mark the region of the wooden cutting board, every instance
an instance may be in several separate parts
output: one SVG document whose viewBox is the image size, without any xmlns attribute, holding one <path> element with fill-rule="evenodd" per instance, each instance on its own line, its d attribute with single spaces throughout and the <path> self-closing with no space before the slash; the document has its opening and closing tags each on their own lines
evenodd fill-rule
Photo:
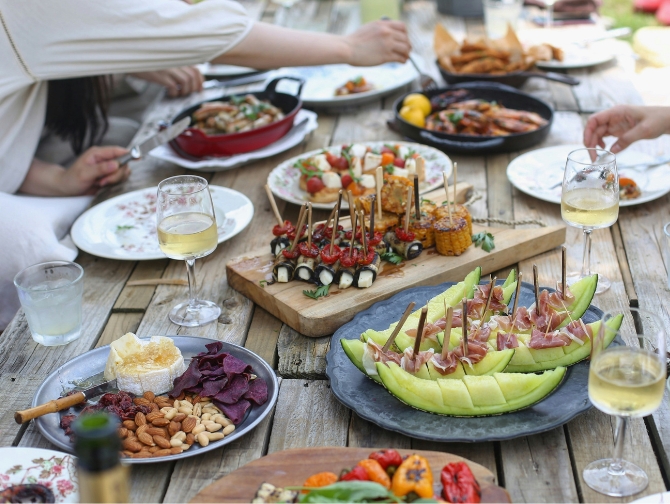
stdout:
<svg viewBox="0 0 670 504">
<path fill-rule="evenodd" d="M 350 288 L 342 290 L 332 285 L 328 296 L 315 300 L 304 295 L 302 290 L 314 290 L 317 286 L 296 280 L 286 283 L 266 284 L 272 281 L 273 258 L 269 251 L 269 245 L 272 235 L 268 231 L 268 245 L 262 249 L 231 260 L 226 267 L 228 284 L 297 331 L 308 337 L 320 337 L 334 333 L 339 327 L 352 319 L 356 313 L 405 289 L 418 286 L 433 285 L 448 281 L 460 281 L 477 266 L 481 266 L 483 276 L 552 249 L 564 243 L 566 229 L 564 225 L 524 229 L 491 228 L 473 224 L 473 233 L 488 231 L 495 236 L 495 249 L 488 253 L 473 245 L 459 257 L 440 256 L 434 248 L 426 249 L 418 258 L 396 265 L 383 261 L 377 279 L 369 289 Z M 457 184 L 457 201 L 462 202 L 469 198 L 473 187 L 468 184 Z M 437 190 L 421 196 L 440 203 L 445 197 L 443 190 Z M 342 222 L 345 227 L 350 226 L 348 217 Z"/>
<path fill-rule="evenodd" d="M 343 469 L 352 467 L 378 449 L 372 448 L 321 447 L 286 450 L 274 453 L 256 460 L 236 470 L 208 486 L 196 495 L 191 502 L 196 503 L 223 502 L 251 502 L 261 483 L 267 482 L 279 487 L 300 485 L 311 475 L 318 472 L 329 471 L 338 474 Z M 440 494 L 442 487 L 439 474 L 446 463 L 461 461 L 466 462 L 480 485 L 482 492 L 482 502 L 511 502 L 510 496 L 505 489 L 496 485 L 494 475 L 485 467 L 458 456 L 441 452 L 400 449 L 402 455 L 417 454 L 423 456 L 429 461 L 433 474 L 435 493 Z"/>
</svg>

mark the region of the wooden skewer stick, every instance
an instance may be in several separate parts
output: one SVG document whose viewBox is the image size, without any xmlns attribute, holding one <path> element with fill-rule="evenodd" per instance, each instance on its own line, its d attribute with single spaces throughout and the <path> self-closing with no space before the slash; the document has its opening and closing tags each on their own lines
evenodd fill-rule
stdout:
<svg viewBox="0 0 670 504">
<path fill-rule="evenodd" d="M 445 190 L 445 192 L 447 196 L 447 207 L 450 223 L 450 227 L 453 228 L 453 221 L 451 209 L 451 206 L 449 202 L 448 185 L 448 181 L 446 172 L 443 172 L 443 178 Z"/>
<path fill-rule="evenodd" d="M 378 219 L 380 220 L 382 219 L 381 196 L 381 191 L 383 184 L 383 167 L 379 166 L 376 170 L 375 174 L 376 178 L 376 199 L 378 203 L 377 206 L 377 211 Z"/>
<path fill-rule="evenodd" d="M 347 191 L 347 199 L 349 207 L 351 222 L 352 224 L 354 221 L 354 216 L 355 212 L 354 199 L 351 191 Z M 351 229 L 355 229 L 355 226 L 354 228 Z"/>
<path fill-rule="evenodd" d="M 442 359 L 446 358 L 449 351 L 448 349 L 449 345 L 451 328 L 452 328 L 453 314 L 453 308 L 449 307 L 446 312 L 446 326 L 445 326 L 443 343 L 441 355 Z"/>
<path fill-rule="evenodd" d="M 407 319 L 410 315 L 415 305 L 415 302 L 410 302 L 405 311 L 403 315 L 390 336 L 387 340 L 382 349 L 383 352 L 387 352 L 402 328 Z"/>
<path fill-rule="evenodd" d="M 308 204 L 308 226 L 307 233 L 308 245 L 308 249 L 311 250 L 312 238 L 312 206 L 311 202 L 309 203 Z"/>
<path fill-rule="evenodd" d="M 468 341 L 467 328 L 467 298 L 463 298 L 462 303 L 462 330 L 463 352 L 465 358 L 469 355 Z"/>
<path fill-rule="evenodd" d="M 266 192 L 268 196 L 271 206 L 271 207 L 280 227 L 283 226 L 283 221 L 275 201 L 273 194 L 270 189 L 268 185 L 266 183 L 265 188 Z"/>
<path fill-rule="evenodd" d="M 339 225 L 340 210 L 340 206 L 342 195 L 340 191 L 340 199 L 338 202 L 338 206 L 336 207 L 336 211 L 334 224 L 330 242 L 330 248 L 329 255 L 332 256 L 335 239 L 336 235 Z"/>
<path fill-rule="evenodd" d="M 349 248 L 349 258 L 350 256 L 351 258 L 354 247 L 355 241 L 355 237 L 357 225 L 357 214 L 354 213 L 352 217 L 352 236 Z"/>
<path fill-rule="evenodd" d="M 492 299 L 493 293 L 497 279 L 497 277 L 493 277 L 491 280 L 491 286 L 489 294 L 482 315 L 482 321 L 484 321 L 485 317 L 490 305 L 490 303 Z"/>
<path fill-rule="evenodd" d="M 456 195 L 457 175 L 457 162 L 453 162 L 454 170 L 454 177 L 453 194 L 453 198 L 454 212 L 456 209 L 455 210 L 456 200 Z"/>
<path fill-rule="evenodd" d="M 179 285 L 183 286 L 188 285 L 188 281 L 185 279 L 175 279 L 160 278 L 156 279 L 133 280 L 126 283 L 126 286 L 146 286 L 169 285 Z"/>
<path fill-rule="evenodd" d="M 359 221 L 360 219 L 361 237 L 361 241 L 363 248 L 363 253 L 367 255 L 367 244 L 365 226 L 364 217 L 364 213 L 362 210 L 360 213 Z"/>
<path fill-rule="evenodd" d="M 407 234 L 409 226 L 409 221 L 411 209 L 412 188 L 408 187 L 407 191 L 407 195 L 406 210 L 405 215 L 404 230 Z"/>
<path fill-rule="evenodd" d="M 533 279 L 534 283 L 535 305 L 535 310 L 537 315 L 540 315 L 539 308 L 539 287 L 538 272 L 537 265 L 533 263 Z"/>
<path fill-rule="evenodd" d="M 566 287 L 566 261 L 567 263 L 566 256 L 567 250 L 565 246 L 562 246 L 562 265 L 561 288 L 561 292 L 563 299 L 565 299 Z"/>
<path fill-rule="evenodd" d="M 412 360 L 415 360 L 419 352 L 424 327 L 428 309 L 427 307 L 423 307 L 421 313 L 417 329 L 417 333 L 414 346 Z"/>
<path fill-rule="evenodd" d="M 417 222 L 421 220 L 421 214 L 420 207 L 421 205 L 419 191 L 419 180 L 418 175 L 415 174 L 413 179 L 414 185 L 415 215 L 415 219 Z"/>
<path fill-rule="evenodd" d="M 520 292 L 522 281 L 522 274 L 520 271 L 518 274 L 517 280 L 517 284 L 515 294 L 515 298 L 512 313 L 512 317 L 513 321 L 514 321 L 516 314 L 517 309 L 519 300 Z"/>
<path fill-rule="evenodd" d="M 372 195 L 372 199 L 370 215 L 370 222 L 369 226 L 370 230 L 370 237 L 374 237 L 374 224 L 375 220 L 376 206 L 377 200 L 376 195 Z"/>
<path fill-rule="evenodd" d="M 298 221 L 296 228 L 296 234 L 293 242 L 290 248 L 290 251 L 293 251 L 297 245 L 301 235 L 302 225 L 303 227 L 306 215 L 305 209 L 306 205 L 303 205 L 300 210 Z"/>
<path fill-rule="evenodd" d="M 334 207 L 331 212 L 329 216 L 325 222 L 323 230 L 325 235 L 325 231 L 329 226 L 332 219 L 333 219 L 337 208 L 335 207 Z M 318 224 L 314 223 L 315 226 Z"/>
</svg>

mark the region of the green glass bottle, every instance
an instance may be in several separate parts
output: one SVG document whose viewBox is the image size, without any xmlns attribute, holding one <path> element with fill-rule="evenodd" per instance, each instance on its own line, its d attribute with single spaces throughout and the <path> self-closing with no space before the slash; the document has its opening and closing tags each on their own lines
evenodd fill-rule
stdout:
<svg viewBox="0 0 670 504">
<path fill-rule="evenodd" d="M 77 457 L 80 502 L 101 503 L 129 503 L 129 495 L 128 482 L 129 476 L 127 467 L 121 465 L 119 455 L 121 448 L 121 442 L 117 432 L 119 425 L 118 419 L 110 414 L 100 412 L 81 416 L 71 425 L 75 436 L 75 453 Z"/>
</svg>

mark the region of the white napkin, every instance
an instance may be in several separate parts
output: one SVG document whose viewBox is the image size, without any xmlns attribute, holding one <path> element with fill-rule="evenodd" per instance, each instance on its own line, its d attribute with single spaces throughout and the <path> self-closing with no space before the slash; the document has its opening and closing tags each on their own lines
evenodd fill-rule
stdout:
<svg viewBox="0 0 670 504">
<path fill-rule="evenodd" d="M 217 171 L 229 170 L 257 159 L 263 159 L 282 152 L 300 143 L 308 133 L 318 128 L 317 114 L 311 111 L 302 109 L 295 115 L 294 126 L 306 119 L 307 123 L 300 127 L 290 130 L 285 136 L 273 143 L 261 149 L 228 157 L 204 159 L 199 161 L 193 161 L 185 159 L 176 154 L 168 144 L 160 145 L 149 152 L 151 156 L 176 164 L 185 168 L 196 170 Z"/>
<path fill-rule="evenodd" d="M 79 252 L 70 239 L 68 233 L 71 226 L 76 219 L 89 205 L 94 196 L 66 197 L 39 197 L 15 195 L 0 192 L 0 262 L 0 331 L 4 329 L 11 320 L 20 306 L 16 289 L 13 283 L 14 276 L 24 268 L 33 264 L 54 260 L 73 261 Z"/>
</svg>

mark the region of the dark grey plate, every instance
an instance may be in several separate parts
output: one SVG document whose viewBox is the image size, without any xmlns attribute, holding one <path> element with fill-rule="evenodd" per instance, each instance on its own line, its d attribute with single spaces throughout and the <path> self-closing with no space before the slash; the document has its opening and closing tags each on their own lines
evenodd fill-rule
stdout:
<svg viewBox="0 0 670 504">
<path fill-rule="evenodd" d="M 552 394 L 533 406 L 516 412 L 495 416 L 466 418 L 443 416 L 420 411 L 404 404 L 387 392 L 385 388 L 363 375 L 351 362 L 341 346 L 340 339 L 358 339 L 366 329 L 382 330 L 401 317 L 409 302 L 414 301 L 419 307 L 455 283 L 449 282 L 437 286 L 412 288 L 404 291 L 357 314 L 352 321 L 341 327 L 333 336 L 327 358 L 327 373 L 332 391 L 339 400 L 363 418 L 382 427 L 411 437 L 443 442 L 476 442 L 505 440 L 552 430 L 591 408 L 587 389 L 589 365 L 586 360 L 568 368 L 564 380 Z M 534 301 L 533 285 L 522 283 L 519 305 L 529 307 Z M 582 318 L 587 323 L 601 319 L 602 311 L 591 305 Z M 613 344 L 623 344 L 620 340 Z"/>
<path fill-rule="evenodd" d="M 156 458 L 134 459 L 124 459 L 124 462 L 131 464 L 141 464 L 165 462 L 191 457 L 223 446 L 243 436 L 257 426 L 270 412 L 277 401 L 279 386 L 274 370 L 260 357 L 247 349 L 233 344 L 223 342 L 223 350 L 251 365 L 255 374 L 266 381 L 268 388 L 268 400 L 261 406 L 252 405 L 244 419 L 232 434 L 205 447 L 195 444 L 188 450 L 180 454 Z M 109 346 L 104 346 L 85 353 L 71 360 L 51 373 L 41 385 L 34 396 L 32 406 L 36 406 L 59 397 L 64 391 L 71 390 L 74 384 L 79 384 L 83 381 L 89 381 L 88 386 L 96 385 L 87 379 L 103 372 L 109 352 Z M 35 420 L 42 435 L 52 443 L 65 451 L 72 453 L 74 446 L 59 425 L 61 416 L 76 411 L 69 410 L 58 413 L 47 414 Z M 206 350 L 205 345 L 217 341 L 206 338 L 183 336 L 170 336 L 181 351 L 185 360 Z"/>
</svg>

